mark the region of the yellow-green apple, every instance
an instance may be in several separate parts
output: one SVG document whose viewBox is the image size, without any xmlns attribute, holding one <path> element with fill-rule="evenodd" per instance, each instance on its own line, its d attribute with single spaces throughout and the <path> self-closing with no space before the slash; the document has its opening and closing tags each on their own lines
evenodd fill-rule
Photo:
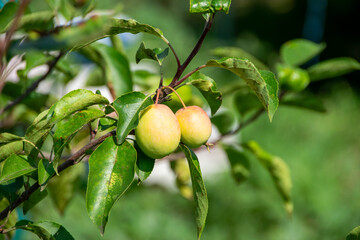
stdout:
<svg viewBox="0 0 360 240">
<path fill-rule="evenodd" d="M 153 104 L 148 107 L 141 112 L 138 125 L 135 129 L 136 140 L 141 150 L 147 155 L 152 158 L 157 159 L 162 158 L 166 156 L 175 151 L 179 144 L 181 136 L 180 126 L 177 119 L 175 115 L 170 108 L 165 105 L 161 104 Z"/>
<path fill-rule="evenodd" d="M 205 111 L 201 108 L 197 106 L 189 106 L 178 110 L 175 114 L 179 122 L 181 130 L 181 141 L 185 144 L 191 148 L 196 148 L 206 143 L 209 138 L 211 134 L 211 122 L 208 116 Z"/>
</svg>

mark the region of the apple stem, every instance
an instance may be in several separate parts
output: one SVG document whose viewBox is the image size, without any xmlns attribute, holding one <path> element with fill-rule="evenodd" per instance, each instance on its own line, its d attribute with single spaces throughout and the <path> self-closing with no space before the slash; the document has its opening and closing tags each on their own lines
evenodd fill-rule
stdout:
<svg viewBox="0 0 360 240">
<path fill-rule="evenodd" d="M 179 94 L 178 94 L 176 90 L 169 86 L 163 86 L 162 89 L 167 88 L 174 92 L 176 94 L 184 108 L 186 108 L 186 106 Z"/>
<path fill-rule="evenodd" d="M 160 91 L 162 89 L 158 88 L 157 91 L 156 97 L 155 104 L 158 104 L 159 97 Z"/>
</svg>

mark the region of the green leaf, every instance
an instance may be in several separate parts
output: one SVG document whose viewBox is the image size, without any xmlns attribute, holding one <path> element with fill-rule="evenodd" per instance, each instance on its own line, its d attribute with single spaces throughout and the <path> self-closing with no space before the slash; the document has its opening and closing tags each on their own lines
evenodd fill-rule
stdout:
<svg viewBox="0 0 360 240">
<path fill-rule="evenodd" d="M 311 81 L 317 81 L 340 76 L 344 75 L 357 70 L 360 70 L 360 63 L 354 59 L 346 57 L 341 57 L 343 58 L 336 58 L 323 61 L 312 66 L 308 69 L 308 73 Z"/>
<path fill-rule="evenodd" d="M 262 108 L 262 105 L 256 95 L 251 92 L 247 91 L 240 91 L 235 95 L 234 100 L 235 106 L 238 111 L 241 115 L 243 117 L 248 113 L 254 110 L 257 110 Z"/>
<path fill-rule="evenodd" d="M 21 17 L 19 24 L 17 25 L 17 29 L 22 29 L 26 31 L 30 30 L 34 30 L 41 31 L 52 29 L 54 25 L 53 19 L 55 15 L 52 11 L 39 11 L 33 13 L 25 14 L 25 15 Z M 6 30 L 9 30 L 12 24 L 13 24 L 13 20 L 6 26 Z"/>
<path fill-rule="evenodd" d="M 25 136 L 25 140 L 30 142 L 34 144 L 25 144 L 25 153 L 28 154 L 29 158 L 37 158 L 39 151 L 53 126 L 53 124 L 49 123 L 49 119 L 47 117 L 49 110 L 46 110 L 41 113 L 38 116 L 34 121 L 32 125 L 29 126 L 26 132 Z"/>
<path fill-rule="evenodd" d="M 2 225 L 2 229 L 6 229 L 14 227 L 14 226 L 18 220 L 18 216 L 17 211 L 12 211 L 10 215 L 5 219 L 1 221 L 0 222 L 1 227 Z M 0 211 L 4 210 L 4 209 L 10 205 L 10 204 L 7 199 L 3 198 L 0 202 Z M 12 231 L 10 232 L 5 234 L 6 236 L 5 240 L 6 239 L 12 239 L 13 235 L 14 235 L 14 231 Z M 0 237 L 2 235 L 1 233 Z M 4 227 L 3 225 L 4 223 Z"/>
<path fill-rule="evenodd" d="M 68 21 L 72 20 L 75 16 L 76 14 L 76 10 L 74 6 L 72 5 L 70 0 L 60 0 L 61 4 L 59 4 L 59 11 L 65 18 Z"/>
<path fill-rule="evenodd" d="M 229 133 L 232 129 L 236 120 L 234 113 L 231 111 L 227 110 L 217 114 L 211 118 L 211 121 L 217 128 L 222 135 L 226 133 Z M 253 93 L 252 95 L 254 96 Z"/>
<path fill-rule="evenodd" d="M 23 177 L 19 177 L 19 178 L 14 179 L 0 185 L 0 196 L 4 196 L 10 203 L 12 203 L 18 198 L 18 194 L 19 190 L 23 187 L 24 183 L 24 179 Z"/>
<path fill-rule="evenodd" d="M 59 224 L 54 222 L 46 221 L 34 222 L 26 220 L 22 220 L 16 223 L 16 228 L 26 230 L 32 232 L 37 235 L 40 239 L 45 240 L 74 240 L 74 239 L 71 235 L 64 227 Z"/>
<path fill-rule="evenodd" d="M 15 154 L 13 154 L 8 158 L 6 159 L 4 164 L 2 170 L 0 178 L 0 184 L 24 175 L 35 171 L 37 169 L 31 164 L 30 164 L 26 157 L 27 156 L 19 156 Z"/>
<path fill-rule="evenodd" d="M 137 158 L 136 162 L 135 171 L 138 177 L 140 182 L 142 182 L 146 180 L 150 175 L 154 167 L 155 161 L 155 159 L 151 158 L 141 151 L 141 150 L 135 142 L 135 148 L 137 152 Z"/>
<path fill-rule="evenodd" d="M 109 213 L 114 203 L 118 200 L 131 184 L 134 177 L 136 157 L 136 150 L 126 141 L 121 145 L 116 145 L 113 138 L 109 137 L 91 154 L 89 161 L 89 166 L 90 170 L 88 180 L 86 199 L 86 205 L 88 214 L 90 218 L 100 229 L 101 234 L 104 234 L 105 227 L 107 223 Z"/>
<path fill-rule="evenodd" d="M 107 83 L 111 85 L 114 89 L 117 96 L 119 96 L 125 93 L 132 91 L 133 86 L 132 81 L 132 77 L 129 63 L 125 55 L 117 51 L 113 48 L 106 45 L 100 44 L 96 44 L 95 48 L 104 61 L 101 66 L 104 68 L 105 76 L 106 74 Z"/>
<path fill-rule="evenodd" d="M 55 104 L 51 107 L 47 116 L 50 120 L 50 123 L 54 124 L 66 118 L 75 112 L 82 110 L 90 106 L 98 104 L 107 104 L 110 102 L 106 98 L 99 94 L 95 94 L 88 90 L 83 89 L 79 89 L 70 92 L 64 96 Z"/>
<path fill-rule="evenodd" d="M 137 92 L 131 92 L 123 95 L 116 99 L 113 103 L 113 105 L 117 112 L 119 117 L 118 119 L 116 136 L 118 144 L 122 144 L 125 140 L 130 131 L 136 127 L 138 123 L 139 115 L 140 111 L 144 109 L 153 103 L 150 97 L 146 97 L 143 93 Z"/>
<path fill-rule="evenodd" d="M 112 24 L 109 32 L 108 35 L 113 35 L 127 32 L 132 34 L 145 33 L 151 34 L 164 40 L 165 40 L 166 43 L 167 41 L 163 35 L 162 31 L 159 29 L 149 25 L 140 23 L 135 20 L 131 19 L 127 20 L 123 19 L 112 19 Z"/>
<path fill-rule="evenodd" d="M 104 116 L 104 112 L 98 109 L 86 109 L 88 110 L 83 110 L 76 113 L 59 122 L 57 125 L 55 132 L 53 136 L 54 146 L 54 153 L 55 153 L 53 161 L 54 169 L 56 170 L 64 148 L 72 139 L 77 132 L 87 123 L 91 121 Z"/>
<path fill-rule="evenodd" d="M 26 200 L 23 204 L 23 213 L 24 215 L 36 205 L 45 198 L 48 194 L 46 190 L 42 191 L 39 189 L 37 189 L 34 193 L 30 195 L 29 199 Z"/>
<path fill-rule="evenodd" d="M 34 40 L 16 41 L 10 47 L 9 51 L 13 54 L 22 53 L 30 49 L 49 50 L 72 49 L 78 49 L 88 45 L 100 39 L 126 32 L 134 34 L 142 33 L 146 33 L 154 35 L 162 39 L 166 43 L 170 42 L 164 37 L 162 32 L 158 29 L 149 25 L 140 23 L 134 20 L 114 19 L 110 18 L 107 16 L 98 16 L 93 18 L 92 18 L 81 24 L 75 26 L 71 26 L 60 30 L 58 34 L 42 37 Z"/>
<path fill-rule="evenodd" d="M 18 7 L 18 3 L 14 2 L 7 2 L 0 11 L 0 33 L 2 33 L 6 31 L 6 28 L 8 24 L 14 17 L 17 11 Z"/>
<path fill-rule="evenodd" d="M 75 48 L 79 48 L 87 45 L 93 42 L 106 37 L 119 34 L 124 32 L 135 34 L 142 33 L 146 33 L 151 34 L 158 37 L 162 39 L 166 42 L 168 42 L 165 38 L 160 30 L 149 25 L 140 23 L 135 20 L 131 19 L 127 20 L 123 19 L 110 19 L 107 17 L 97 17 L 89 20 L 85 23 L 81 25 L 75 27 L 71 27 L 62 31 L 57 39 L 59 41 L 65 41 L 67 46 L 71 46 Z"/>
<path fill-rule="evenodd" d="M 231 0 L 190 0 L 190 13 L 211 13 L 217 11 L 222 11 L 226 13 L 228 13 L 230 8 Z"/>
<path fill-rule="evenodd" d="M 47 187 L 53 202 L 60 214 L 63 215 L 66 208 L 70 202 L 73 198 L 76 192 L 80 186 L 80 182 L 81 178 L 85 175 L 86 171 L 86 165 L 81 162 L 69 168 L 68 168 L 61 172 L 59 176 L 52 178 Z"/>
<path fill-rule="evenodd" d="M 43 52 L 37 51 L 29 51 L 25 54 L 24 58 L 26 62 L 26 65 L 22 73 L 23 76 L 27 76 L 30 70 L 31 70 L 36 67 L 44 64 L 50 61 L 53 57 L 49 55 L 45 55 Z"/>
<path fill-rule="evenodd" d="M 360 240 L 360 226 L 359 226 L 355 228 L 347 235 L 347 236 L 346 240 Z"/>
<path fill-rule="evenodd" d="M 235 47 L 219 47 L 212 50 L 211 53 L 212 54 L 219 57 L 225 57 L 244 58 L 249 59 L 258 69 L 269 70 L 269 67 L 267 66 L 253 55 L 247 52 L 241 48 Z"/>
<path fill-rule="evenodd" d="M 322 52 L 325 49 L 326 45 L 325 43 L 318 44 L 305 39 L 295 39 L 287 42 L 282 45 L 280 49 L 280 54 L 284 62 L 289 65 L 294 66 L 298 66 L 305 63 Z"/>
<path fill-rule="evenodd" d="M 17 141 L 22 141 L 23 139 L 23 137 L 19 137 L 19 136 L 9 133 L 5 133 L 7 132 L 3 133 L 0 133 L 0 146 L 4 146 L 2 145 Z"/>
<path fill-rule="evenodd" d="M 270 120 L 271 121 L 279 105 L 278 93 L 279 85 L 276 79 L 274 74 L 272 72 L 264 70 L 261 70 L 259 71 L 262 77 L 265 81 L 267 90 L 269 94 L 269 98 L 268 107 L 267 109 Z"/>
<path fill-rule="evenodd" d="M 188 161 L 190 172 L 193 190 L 193 194 L 195 205 L 195 214 L 197 229 L 197 234 L 199 240 L 204 228 L 208 211 L 208 201 L 207 194 L 204 183 L 202 177 L 200 166 L 196 155 L 191 149 L 184 145 L 180 144 L 180 146 L 186 157 Z"/>
<path fill-rule="evenodd" d="M 51 163 L 46 159 L 42 159 L 39 161 L 38 168 L 38 180 L 41 190 L 45 190 L 44 189 L 46 186 L 51 177 L 55 174 L 55 169 L 53 163 Z"/>
<path fill-rule="evenodd" d="M 300 93 L 302 94 L 297 93 L 297 94 L 287 94 L 281 102 L 281 105 L 297 107 L 315 111 L 323 113 L 327 112 L 326 111 L 326 109 L 322 100 L 317 97 L 316 95 L 309 93 Z"/>
<path fill-rule="evenodd" d="M 143 59 L 149 59 L 157 61 L 161 66 L 162 62 L 162 61 L 168 54 L 169 49 L 167 48 L 164 50 L 162 50 L 158 48 L 152 49 L 146 48 L 144 43 L 143 41 L 140 45 L 139 49 L 137 50 L 136 57 L 136 63 L 138 63 Z"/>
<path fill-rule="evenodd" d="M 16 154 L 21 152 L 23 150 L 24 146 L 23 141 L 23 137 L 20 137 L 10 133 L 0 133 L 0 162 L 1 162 L 7 158 L 12 154 Z"/>
<path fill-rule="evenodd" d="M 25 135 L 25 140 L 30 142 L 34 144 L 25 144 L 25 153 L 31 158 L 37 158 L 38 153 L 39 153 L 38 149 L 40 149 L 43 143 L 47 137 L 53 125 L 49 123 L 49 119 L 47 117 L 49 110 L 45 110 L 37 116 L 32 124 L 28 128 Z M 36 147 L 32 146 L 35 145 Z"/>
<path fill-rule="evenodd" d="M 207 101 L 210 107 L 212 115 L 214 115 L 220 107 L 222 103 L 222 94 L 217 90 L 216 83 L 214 80 L 207 76 L 199 72 L 197 72 L 190 76 L 189 81 L 186 85 L 192 85 L 198 89 Z"/>
<path fill-rule="evenodd" d="M 293 204 L 291 198 L 291 193 L 292 183 L 289 169 L 286 163 L 281 158 L 272 155 L 266 152 L 254 141 L 250 141 L 242 145 L 244 148 L 248 150 L 255 155 L 255 156 L 260 162 L 269 172 L 280 194 L 284 201 L 286 211 L 290 216 L 293 211 Z"/>
<path fill-rule="evenodd" d="M 231 166 L 231 169 L 232 175 L 235 181 L 239 184 L 247 180 L 250 175 L 250 163 L 248 158 L 245 153 L 241 150 L 239 146 L 223 145 L 222 146 L 226 153 Z"/>
<path fill-rule="evenodd" d="M 1 162 L 6 159 L 12 154 L 17 154 L 24 150 L 24 146 L 23 141 L 15 141 L 6 144 L 2 144 L 0 147 L 0 162 Z"/>
<path fill-rule="evenodd" d="M 116 127 L 117 125 L 117 121 L 113 119 L 107 118 L 102 118 L 99 120 L 98 131 L 103 131 L 108 129 L 112 127 Z"/>
<path fill-rule="evenodd" d="M 246 59 L 230 58 L 223 58 L 219 60 L 211 60 L 207 62 L 207 66 L 224 68 L 234 73 L 243 79 L 250 87 L 254 91 L 265 108 L 267 110 L 270 121 L 271 121 L 276 110 L 278 106 L 278 98 L 277 94 L 278 88 L 278 84 L 273 74 L 269 72 L 263 70 L 259 72 L 252 62 Z"/>
</svg>

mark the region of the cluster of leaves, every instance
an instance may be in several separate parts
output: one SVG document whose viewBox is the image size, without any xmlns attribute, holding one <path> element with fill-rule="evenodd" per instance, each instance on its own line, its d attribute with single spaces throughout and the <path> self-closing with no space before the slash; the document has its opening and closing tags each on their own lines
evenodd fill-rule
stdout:
<svg viewBox="0 0 360 240">
<path fill-rule="evenodd" d="M 27 213 L 49 193 L 60 212 L 64 211 L 81 177 L 87 174 L 86 207 L 89 216 L 103 235 L 111 208 L 137 178 L 140 184 L 149 177 L 156 161 L 142 153 L 132 135 L 138 121 L 140 111 L 153 103 L 151 97 L 156 88 L 164 83 L 162 64 L 171 49 L 179 65 L 174 78 L 167 84 L 178 89 L 187 104 L 194 104 L 197 96 L 191 92 L 194 87 L 211 110 L 212 122 L 218 129 L 221 135 L 217 142 L 226 151 L 235 181 L 241 183 L 250 176 L 250 154 L 258 159 L 271 176 L 283 200 L 288 213 L 292 214 L 291 185 L 290 172 L 284 160 L 265 151 L 254 141 L 246 142 L 221 143 L 224 137 L 235 134 L 265 111 L 271 121 L 279 105 L 297 106 L 322 112 L 326 110 L 319 99 L 303 91 L 309 83 L 303 84 L 301 88 L 293 88 L 290 82 L 293 71 L 301 71 L 311 82 L 337 76 L 360 69 L 360 64 L 352 59 L 344 58 L 325 61 L 306 69 L 298 67 L 320 53 L 324 48 L 323 44 L 317 44 L 304 40 L 294 40 L 284 44 L 281 50 L 282 63 L 276 66 L 276 74 L 272 73 L 267 66 L 240 48 L 217 48 L 212 53 L 223 58 L 209 60 L 199 67 L 180 78 L 188 64 L 200 48 L 202 40 L 211 26 L 215 12 L 229 12 L 231 0 L 190 0 L 190 13 L 202 13 L 206 21 L 204 33 L 186 61 L 182 65 L 174 50 L 160 29 L 133 20 L 117 19 L 111 14 L 101 16 L 95 15 L 91 11 L 94 7 L 93 1 L 80 2 L 47 0 L 49 10 L 38 12 L 28 7 L 16 24 L 16 14 L 25 2 L 8 2 L 0 12 L 0 32 L 5 33 L 15 26 L 21 38 L 12 39 L 1 66 L 3 70 L 0 77 L 0 106 L 3 110 L 0 118 L 9 125 L 9 130 L 0 134 L 0 160 L 1 164 L 0 187 L 2 232 L 10 237 L 13 229 L 21 229 L 33 232 L 43 239 L 74 239 L 60 224 L 46 221 L 34 222 L 26 220 L 17 221 L 15 208 L 22 204 L 23 212 Z M 187 160 L 187 165 L 181 165 L 181 159 L 172 163 L 180 191 L 187 198 L 193 197 L 198 238 L 200 238 L 205 225 L 208 208 L 207 194 L 196 152 L 181 143 L 180 148 Z M 79 63 L 84 57 L 95 66 L 87 81 L 88 86 L 106 85 L 115 101 L 111 102 L 98 91 L 94 93 L 83 89 L 71 91 L 58 100 L 49 93 L 39 93 L 34 91 L 41 81 L 49 77 L 59 86 L 65 85 L 77 76 L 81 67 Z M 169 47 L 164 50 L 146 48 L 142 42 L 135 57 L 136 64 L 145 59 L 153 60 L 160 65 L 160 74 L 143 71 L 131 71 L 130 62 L 117 35 L 126 32 L 134 34 L 145 33 L 153 35 L 166 43 Z M 207 67 L 224 68 L 242 79 L 220 92 L 214 80 L 198 71 Z M 25 67 L 17 72 L 19 82 L 6 81 L 6 71 L 12 68 L 11 60 L 17 58 L 26 63 Z M 42 65 L 48 65 L 48 71 L 43 75 L 33 78 L 30 70 Z M 22 135 L 11 123 L 31 122 Z M 108 37 L 112 41 L 110 46 L 95 41 Z M 175 99 L 165 103 L 175 110 L 178 106 Z M 232 104 L 221 107 L 225 97 L 233 100 Z M 66 18 L 66 25 L 56 24 L 61 17 Z M 164 90 L 162 97 L 165 102 L 169 94 Z M 90 135 L 90 143 L 83 144 Z M 82 19 L 78 22 L 74 21 L 75 16 Z M 84 164 L 88 164 L 89 172 L 85 170 Z M 81 160 L 89 156 L 88 163 Z M 135 86 L 144 91 L 134 91 Z M 62 190 L 59 196 L 60 185 Z"/>
</svg>

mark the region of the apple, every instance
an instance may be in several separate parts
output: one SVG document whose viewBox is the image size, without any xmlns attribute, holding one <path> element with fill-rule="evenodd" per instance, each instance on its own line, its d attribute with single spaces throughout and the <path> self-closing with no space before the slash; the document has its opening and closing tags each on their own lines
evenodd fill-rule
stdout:
<svg viewBox="0 0 360 240">
<path fill-rule="evenodd" d="M 206 143 L 209 138 L 211 134 L 212 129 L 211 122 L 208 116 L 205 111 L 201 108 L 197 106 L 189 106 L 178 110 L 175 114 L 180 125 L 181 131 L 181 141 L 189 147 L 192 148 L 196 148 Z"/>
<path fill-rule="evenodd" d="M 279 82 L 280 82 L 283 88 L 291 91 L 298 92 L 303 90 L 309 85 L 310 81 L 309 75 L 308 75 L 307 71 L 300 68 L 295 68 L 287 66 L 279 65 L 278 64 L 277 69 Z"/>
<path fill-rule="evenodd" d="M 135 129 L 136 140 L 141 150 L 148 156 L 155 159 L 163 158 L 171 153 L 176 150 L 180 142 L 181 134 L 180 126 L 178 121 L 175 115 L 170 108 L 165 105 L 161 104 L 153 104 L 148 107 L 141 112 L 138 125 Z"/>
</svg>

